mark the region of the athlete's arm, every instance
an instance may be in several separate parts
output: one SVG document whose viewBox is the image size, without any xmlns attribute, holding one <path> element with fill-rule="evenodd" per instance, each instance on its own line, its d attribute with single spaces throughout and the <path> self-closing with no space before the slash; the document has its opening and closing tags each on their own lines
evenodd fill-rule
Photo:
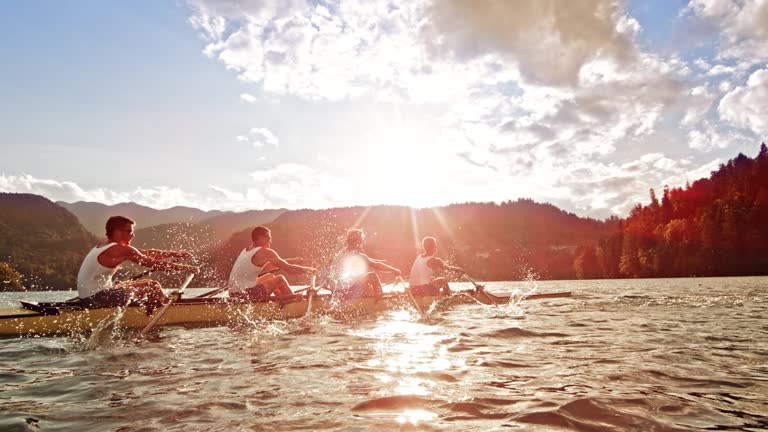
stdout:
<svg viewBox="0 0 768 432">
<path fill-rule="evenodd" d="M 158 260 L 164 260 L 170 258 L 179 258 L 183 259 L 192 258 L 192 254 L 186 251 L 171 251 L 152 249 L 137 249 L 140 253 L 148 257 Z"/>
<path fill-rule="evenodd" d="M 160 260 L 144 254 L 139 250 L 131 246 L 125 246 L 123 251 L 121 251 L 126 261 L 131 261 L 139 265 L 157 270 L 173 272 L 191 272 L 195 273 L 199 272 L 199 267 L 190 265 L 173 263 Z"/>
<path fill-rule="evenodd" d="M 288 273 L 294 274 L 307 273 L 318 273 L 315 268 L 292 264 L 280 257 L 273 249 L 263 248 L 255 253 L 252 259 L 253 264 L 260 267 L 264 267 L 268 263 Z"/>
<path fill-rule="evenodd" d="M 463 269 L 453 266 L 449 265 L 439 258 L 434 257 L 427 262 L 427 265 L 431 268 L 436 269 L 440 269 L 463 273 Z"/>
<path fill-rule="evenodd" d="M 364 256 L 368 259 L 369 266 L 376 270 L 381 271 L 388 271 L 400 275 L 402 272 L 398 269 L 394 267 L 384 263 L 383 260 L 378 260 L 372 259 L 366 256 Z"/>
</svg>

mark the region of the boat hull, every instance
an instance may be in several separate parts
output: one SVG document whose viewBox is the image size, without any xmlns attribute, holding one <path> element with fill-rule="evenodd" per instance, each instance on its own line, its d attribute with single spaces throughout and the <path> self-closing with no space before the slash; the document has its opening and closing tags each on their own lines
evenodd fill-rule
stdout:
<svg viewBox="0 0 768 432">
<path fill-rule="evenodd" d="M 23 308 L 17 308 L 0 310 L 0 336 L 20 336 L 65 334 L 86 332 L 110 324 L 123 328 L 144 328 L 152 317 L 143 307 L 82 309 L 52 308 L 36 311 Z M 289 300 L 249 303 L 233 303 L 221 298 L 195 299 L 183 299 L 171 305 L 155 326 L 183 325 L 198 326 L 229 324 L 244 324 L 266 320 L 281 320 L 303 317 L 307 309 L 307 298 Z M 395 309 L 412 307 L 409 298 L 401 293 L 391 293 L 379 298 L 364 298 L 340 301 L 330 296 L 314 296 L 311 313 L 344 317 L 353 317 Z M 436 302 L 441 307 L 464 303 L 491 303 L 485 294 L 472 291 L 465 291 L 448 297 L 440 296 L 415 297 L 420 306 L 426 310 Z M 507 303 L 510 296 L 498 296 L 488 293 L 495 303 Z M 569 296 L 571 293 L 555 293 L 557 297 Z M 553 294 L 545 295 L 540 298 L 551 298 Z M 529 300 L 537 297 L 528 295 Z"/>
</svg>

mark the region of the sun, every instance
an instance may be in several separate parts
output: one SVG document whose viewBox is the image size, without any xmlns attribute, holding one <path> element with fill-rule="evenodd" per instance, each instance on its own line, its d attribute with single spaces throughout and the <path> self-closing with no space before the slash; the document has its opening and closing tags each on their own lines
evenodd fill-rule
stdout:
<svg viewBox="0 0 768 432">
<path fill-rule="evenodd" d="M 402 130 L 392 129 L 367 141 L 368 149 L 364 163 L 365 168 L 359 173 L 362 182 L 367 187 L 361 192 L 367 195 L 364 200 L 371 204 L 391 204 L 422 208 L 445 204 L 453 201 L 451 194 L 452 184 L 455 180 L 448 175 L 453 162 L 454 154 L 440 149 L 435 145 L 434 138 L 417 130 Z"/>
</svg>

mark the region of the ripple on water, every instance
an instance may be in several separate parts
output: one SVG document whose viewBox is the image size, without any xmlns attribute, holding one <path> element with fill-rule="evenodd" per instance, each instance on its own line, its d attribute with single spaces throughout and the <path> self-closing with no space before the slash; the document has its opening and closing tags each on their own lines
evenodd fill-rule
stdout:
<svg viewBox="0 0 768 432">
<path fill-rule="evenodd" d="M 349 321 L 314 318 L 301 322 L 254 322 L 234 328 L 158 328 L 138 347 L 131 342 L 132 333 L 105 332 L 106 338 L 90 344 L 81 338 L 0 339 L 0 430 L 115 430 L 124 431 L 207 430 L 484 430 L 637 430 L 766 429 L 765 401 L 768 390 L 768 334 L 764 318 L 768 312 L 768 278 L 708 280 L 706 286 L 687 286 L 681 280 L 541 282 L 541 291 L 575 290 L 577 298 L 519 303 L 515 311 L 471 305 L 434 311 L 435 319 L 422 323 L 408 309 Z M 725 290 L 745 289 L 747 296 Z"/>
</svg>

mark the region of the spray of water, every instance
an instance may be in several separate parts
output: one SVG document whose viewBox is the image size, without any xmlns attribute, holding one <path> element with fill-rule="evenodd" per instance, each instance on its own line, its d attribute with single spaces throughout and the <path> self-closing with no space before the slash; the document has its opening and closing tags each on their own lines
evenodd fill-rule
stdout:
<svg viewBox="0 0 768 432">
<path fill-rule="evenodd" d="M 529 267 L 522 267 L 520 272 L 526 276 L 523 278 L 524 284 L 522 288 L 516 288 L 511 294 L 506 308 L 509 313 L 516 316 L 524 315 L 524 310 L 522 306 L 522 301 L 525 297 L 534 293 L 538 288 L 539 274 L 533 269 Z"/>
</svg>

